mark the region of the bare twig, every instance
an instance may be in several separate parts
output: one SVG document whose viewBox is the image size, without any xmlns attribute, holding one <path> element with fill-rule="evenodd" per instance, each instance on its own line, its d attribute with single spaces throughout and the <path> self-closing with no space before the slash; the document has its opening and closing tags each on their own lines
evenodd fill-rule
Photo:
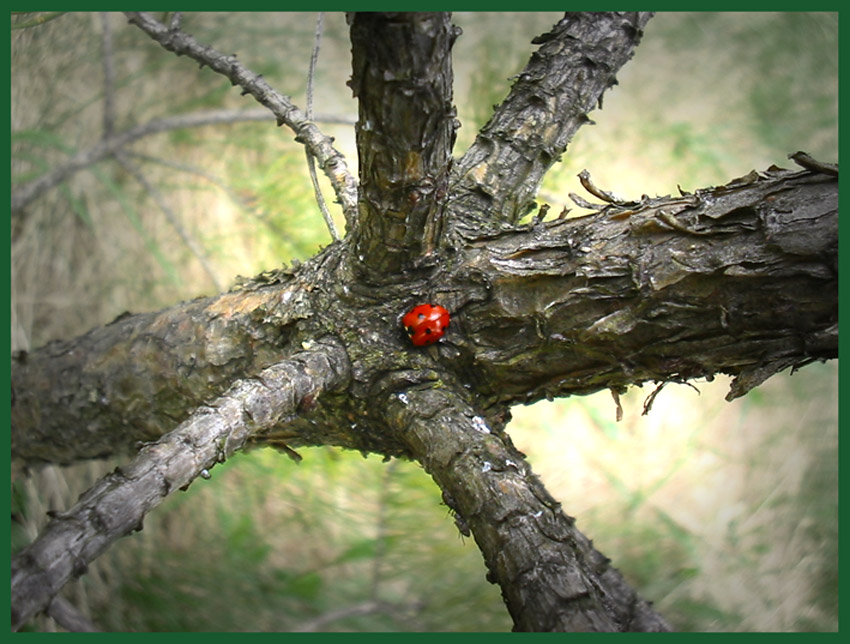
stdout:
<svg viewBox="0 0 850 644">
<path fill-rule="evenodd" d="M 316 618 L 302 624 L 293 630 L 295 632 L 315 632 L 330 623 L 351 617 L 361 616 L 373 614 L 382 611 L 382 603 L 370 600 L 365 602 L 326 613 L 321 615 Z"/>
<path fill-rule="evenodd" d="M 218 110 L 156 119 L 104 139 L 92 147 L 71 157 L 67 162 L 38 178 L 24 184 L 11 193 L 11 209 L 13 213 L 22 209 L 46 192 L 69 178 L 75 173 L 112 155 L 134 141 L 150 135 L 177 129 L 254 121 L 271 121 L 274 117 L 266 109 L 253 109 L 249 110 Z M 340 124 L 354 124 L 355 118 L 327 114 L 321 114 L 316 117 L 317 121 Z"/>
<path fill-rule="evenodd" d="M 397 461 L 392 461 L 385 470 L 383 483 L 380 487 L 376 523 L 376 541 L 375 554 L 373 559 L 371 588 L 370 595 L 373 600 L 378 600 L 378 592 L 381 580 L 381 568 L 385 558 L 387 547 L 387 515 L 389 500 L 390 479 L 395 472 Z"/>
<path fill-rule="evenodd" d="M 208 477 L 208 471 L 240 449 L 252 435 L 277 425 L 288 415 L 295 414 L 305 399 L 314 400 L 324 391 L 334 389 L 347 382 L 349 366 L 344 350 L 333 341 L 314 342 L 314 348 L 297 354 L 260 372 L 255 378 L 238 381 L 211 405 L 199 408 L 174 430 L 154 443 L 146 445 L 129 465 L 119 468 L 99 481 L 67 512 L 54 512 L 51 520 L 35 541 L 13 557 L 11 568 L 11 587 L 12 629 L 17 630 L 32 617 L 50 606 L 52 599 L 68 581 L 84 573 L 88 565 L 120 537 L 141 529 L 144 516 L 175 490 L 183 489 L 199 476 Z"/>
<path fill-rule="evenodd" d="M 588 170 L 584 169 L 578 175 L 582 186 L 591 194 L 601 199 L 605 202 L 622 206 L 627 206 L 636 205 L 636 202 L 622 199 L 610 192 L 603 190 L 596 186 L 592 179 Z"/>
<path fill-rule="evenodd" d="M 338 241 L 339 237 L 332 218 L 321 192 L 315 167 L 315 159 L 310 149 L 305 147 L 305 153 L 307 158 L 308 168 L 317 203 L 333 240 Z M 306 92 L 307 104 L 307 118 L 313 120 L 313 84 L 316 64 L 318 57 L 323 27 L 324 12 L 319 12 L 317 20 L 313 50 L 310 61 Z"/>
<path fill-rule="evenodd" d="M 143 188 L 152 198 L 190 251 L 198 260 L 214 286 L 216 292 L 220 292 L 222 288 L 220 283 L 202 248 L 184 227 L 177 216 L 169 206 L 159 191 L 152 185 L 147 180 L 143 173 L 131 162 L 127 158 L 124 154 L 119 152 L 115 157 L 118 162 Z"/>
<path fill-rule="evenodd" d="M 266 110 L 250 110 L 244 111 L 218 110 L 152 120 L 148 122 L 104 139 L 85 151 L 76 154 L 65 163 L 40 177 L 24 184 L 11 193 L 11 212 L 19 211 L 45 192 L 61 183 L 77 172 L 114 154 L 132 142 L 147 136 L 176 129 L 250 121 L 265 121 L 271 118 Z"/>
<path fill-rule="evenodd" d="M 112 135 L 114 127 L 115 116 L 114 109 L 114 70 L 112 50 L 112 34 L 109 19 L 109 14 L 101 11 L 100 15 L 102 26 L 102 47 L 104 82 L 103 119 L 103 138 L 107 138 Z"/>
<path fill-rule="evenodd" d="M 803 168 L 813 171 L 818 172 L 832 176 L 838 176 L 838 164 L 834 164 L 818 161 L 805 152 L 799 151 L 787 156 L 792 160 Z"/>
<path fill-rule="evenodd" d="M 295 244 L 292 238 L 275 219 L 254 204 L 251 198 L 239 194 L 221 178 L 196 166 L 177 162 L 162 158 L 129 151 L 126 156 L 139 160 L 164 166 L 182 172 L 195 175 L 200 177 L 222 190 L 231 201 L 244 212 L 257 220 L 279 238 L 281 242 L 290 246 L 295 253 Z"/>
<path fill-rule="evenodd" d="M 295 140 L 305 145 L 317 159 L 321 168 L 329 178 L 346 218 L 349 228 L 353 227 L 357 212 L 357 182 L 349 170 L 343 156 L 333 147 L 331 139 L 323 134 L 310 119 L 293 104 L 290 98 L 277 92 L 259 75 L 251 71 L 238 62 L 235 55 L 224 55 L 213 48 L 199 43 L 192 37 L 181 31 L 169 29 L 146 13 L 126 12 L 128 19 L 166 49 L 180 55 L 186 55 L 229 79 L 233 85 L 241 86 L 244 94 L 249 94 L 273 113 L 279 126 L 285 124 L 296 133 Z"/>
<path fill-rule="evenodd" d="M 173 14 L 169 23 L 169 29 L 173 31 L 180 30 L 182 22 L 183 12 L 178 11 Z"/>
</svg>

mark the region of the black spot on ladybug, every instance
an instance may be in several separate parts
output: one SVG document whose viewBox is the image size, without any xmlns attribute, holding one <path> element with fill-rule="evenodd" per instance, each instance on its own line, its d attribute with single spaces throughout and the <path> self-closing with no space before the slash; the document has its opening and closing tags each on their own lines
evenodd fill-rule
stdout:
<svg viewBox="0 0 850 644">
<path fill-rule="evenodd" d="M 440 339 L 443 335 L 447 326 L 450 315 L 446 309 L 438 305 L 430 304 L 422 304 L 414 307 L 402 318 L 402 325 L 406 330 L 413 344 L 417 346 L 432 344 Z"/>
</svg>

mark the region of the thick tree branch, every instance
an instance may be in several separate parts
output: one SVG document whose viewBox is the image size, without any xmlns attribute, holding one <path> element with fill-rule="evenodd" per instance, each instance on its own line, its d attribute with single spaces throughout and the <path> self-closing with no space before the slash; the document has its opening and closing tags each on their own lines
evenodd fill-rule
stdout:
<svg viewBox="0 0 850 644">
<path fill-rule="evenodd" d="M 436 249 L 441 234 L 451 152 L 455 137 L 456 122 L 452 99 L 451 47 L 459 32 L 451 25 L 449 15 L 442 13 L 357 13 L 350 17 L 353 73 L 350 85 L 359 102 L 357 133 L 360 183 L 360 220 L 355 239 L 356 258 L 367 268 L 371 280 L 398 279 L 400 269 L 418 264 Z"/>
<path fill-rule="evenodd" d="M 123 316 L 71 341 L 55 341 L 31 353 L 20 353 L 12 360 L 12 457 L 29 463 L 48 462 L 68 463 L 79 459 L 100 457 L 131 449 L 136 442 L 154 440 L 185 419 L 194 408 L 220 395 L 233 380 L 274 364 L 290 351 L 289 341 L 297 322 L 314 314 L 305 286 L 314 280 L 316 262 L 305 265 L 297 276 L 289 269 L 270 271 L 250 286 L 215 297 L 201 298 L 158 312 Z M 75 430 L 81 426 L 87 429 L 82 434 Z"/>
<path fill-rule="evenodd" d="M 333 147 L 331 138 L 327 137 L 292 103 L 291 99 L 274 90 L 261 76 L 249 70 L 236 60 L 236 55 L 225 55 L 208 46 L 199 44 L 194 38 L 178 29 L 172 29 L 160 23 L 146 13 L 126 12 L 128 19 L 166 49 L 178 55 L 186 55 L 228 78 L 232 84 L 240 86 L 245 94 L 249 94 L 273 113 L 279 125 L 285 124 L 295 132 L 297 141 L 303 143 L 315 157 L 328 178 L 342 207 L 348 225 L 352 228 L 357 215 L 357 183 L 348 169 L 343 156 Z"/>
<path fill-rule="evenodd" d="M 517 79 L 508 97 L 497 107 L 493 116 L 478 134 L 475 141 L 453 169 L 451 198 L 453 219 L 458 227 L 473 234 L 498 231 L 501 227 L 513 225 L 532 208 L 533 200 L 545 173 L 557 161 L 578 129 L 591 120 L 586 115 L 601 103 L 603 93 L 616 83 L 615 74 L 632 56 L 652 13 L 568 13 L 550 32 L 534 39 L 533 43 L 541 45 Z"/>
<path fill-rule="evenodd" d="M 358 135 L 362 194 L 329 140 L 291 102 L 237 62 L 181 33 L 179 12 L 167 28 L 145 14 L 130 13 L 130 19 L 165 48 L 208 65 L 270 109 L 322 163 L 344 208 L 352 238 L 326 249 L 300 269 L 270 271 L 219 297 L 196 300 L 161 312 L 125 317 L 76 339 L 15 356 L 12 365 L 12 457 L 27 462 L 65 462 L 104 455 L 137 441 L 149 441 L 133 462 L 103 479 L 67 512 L 56 513 L 40 537 L 12 560 L 13 628 L 49 606 L 57 591 L 117 538 L 138 529 L 150 508 L 249 442 L 283 448 L 305 444 L 336 445 L 419 460 L 439 484 L 462 532 L 472 531 L 519 630 L 668 630 L 667 625 L 578 530 L 546 491 L 504 432 L 509 405 L 656 380 L 686 380 L 725 371 L 736 376 L 730 396 L 740 395 L 779 369 L 837 356 L 837 168 L 796 154 L 805 173 L 770 168 L 721 186 L 675 197 L 620 202 L 582 176 L 585 187 L 605 204 L 591 216 L 517 226 L 543 178 L 631 54 L 650 14 L 571 14 L 535 42 L 542 45 L 462 161 L 453 188 L 447 182 L 454 131 L 449 53 L 455 34 L 444 14 L 358 14 L 352 19 L 353 89 L 361 101 Z M 445 342 L 421 350 L 411 347 L 398 323 L 403 312 L 422 299 L 447 305 L 454 317 Z M 26 185 L 18 207 L 92 161 L 120 152 L 139 128 L 109 138 L 52 174 Z"/>
<path fill-rule="evenodd" d="M 442 385 L 426 388 L 417 387 L 390 396 L 387 412 L 393 427 L 443 491 L 443 499 L 456 515 L 460 529 L 469 527 L 484 556 L 490 582 L 498 583 L 518 631 L 669 631 L 669 625 L 631 589 L 603 555 L 576 529 L 574 519 L 565 515 L 532 472 L 523 455 L 512 446 L 507 436 L 498 432 L 463 402 L 463 397 Z"/>
<path fill-rule="evenodd" d="M 184 423 L 155 443 L 145 446 L 129 465 L 118 468 L 95 485 L 69 511 L 53 513 L 51 521 L 35 541 L 12 558 L 11 581 L 12 629 L 16 630 L 33 616 L 47 608 L 52 599 L 67 582 L 85 572 L 87 565 L 120 537 L 142 529 L 143 517 L 174 491 L 186 487 L 198 476 L 209 477 L 208 471 L 243 447 L 252 435 L 276 426 L 288 416 L 296 413 L 307 399 L 312 404 L 323 393 L 345 385 L 349 377 L 349 367 L 344 349 L 329 339 L 315 342 L 312 348 L 264 370 L 255 378 L 238 381 L 220 398 L 196 411 Z"/>
<path fill-rule="evenodd" d="M 459 266 L 466 276 L 445 276 L 442 281 L 452 285 L 441 299 L 452 301 L 454 290 L 476 301 L 458 319 L 459 334 L 451 340 L 481 383 L 498 383 L 490 395 L 509 404 L 590 392 L 648 381 L 680 381 L 722 373 L 736 376 L 729 397 L 739 396 L 780 370 L 838 356 L 838 186 L 837 177 L 810 171 L 796 172 L 772 168 L 762 174 L 754 172 L 724 186 L 682 195 L 609 206 L 587 217 L 542 222 L 483 238 L 468 247 Z"/>
<path fill-rule="evenodd" d="M 458 254 L 451 271 L 440 272 L 434 289 L 419 294 L 446 304 L 454 314 L 448 342 L 434 348 L 481 397 L 481 408 L 624 387 L 646 381 L 682 381 L 721 372 L 737 376 L 730 395 L 739 396 L 780 369 L 837 356 L 837 179 L 829 174 L 769 170 L 714 189 L 627 204 L 610 204 L 597 215 L 534 224 L 475 241 Z M 321 329 L 341 335 L 362 366 L 357 396 L 370 396 L 373 378 L 387 370 L 429 368 L 418 352 L 411 354 L 396 319 L 418 293 L 416 284 L 385 291 L 377 301 L 371 290 L 351 286 L 344 249 L 333 246 L 296 271 L 271 271 L 233 293 L 186 303 L 161 312 L 123 318 L 69 342 L 55 342 L 12 361 L 12 456 L 24 462 L 64 462 L 110 454 L 139 440 L 154 440 L 204 402 L 220 394 L 232 380 L 275 363 L 293 342 Z M 297 444 L 327 443 L 394 454 L 399 450 L 377 434 L 280 436 Z"/>
</svg>

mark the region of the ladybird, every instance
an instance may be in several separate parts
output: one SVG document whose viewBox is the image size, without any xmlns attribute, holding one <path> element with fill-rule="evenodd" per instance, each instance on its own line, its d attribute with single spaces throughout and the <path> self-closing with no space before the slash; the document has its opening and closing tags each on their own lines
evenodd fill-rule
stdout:
<svg viewBox="0 0 850 644">
<path fill-rule="evenodd" d="M 428 303 L 415 306 L 402 318 L 402 323 L 412 342 L 415 346 L 423 346 L 432 344 L 438 341 L 444 334 L 449 325 L 450 317 L 449 313 L 444 307 Z"/>
</svg>

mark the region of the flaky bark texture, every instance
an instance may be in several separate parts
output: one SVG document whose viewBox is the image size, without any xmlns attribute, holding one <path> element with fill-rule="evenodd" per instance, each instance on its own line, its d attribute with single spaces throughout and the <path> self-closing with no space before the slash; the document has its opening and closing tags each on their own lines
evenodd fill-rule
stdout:
<svg viewBox="0 0 850 644">
<path fill-rule="evenodd" d="M 399 276 L 399 269 L 418 264 L 435 249 L 441 234 L 451 155 L 457 124 L 452 98 L 451 48 L 460 30 L 450 24 L 449 15 L 442 13 L 358 13 L 350 17 L 353 71 L 349 84 L 359 101 L 359 117 L 357 127 L 360 175 L 359 224 L 354 237 L 355 249 L 372 282 Z"/>
<path fill-rule="evenodd" d="M 220 450 L 222 436 L 239 436 L 231 445 L 331 445 L 419 460 L 439 485 L 463 532 L 471 532 L 519 630 L 663 631 L 670 626 L 631 588 L 551 498 L 504 431 L 514 404 L 652 381 L 681 381 L 725 372 L 736 377 L 729 397 L 739 396 L 779 370 L 837 356 L 837 168 L 796 158 L 803 171 L 770 168 L 721 186 L 672 197 L 617 203 L 584 176 L 585 186 L 603 202 L 591 216 L 518 225 L 544 175 L 634 51 L 649 14 L 570 14 L 535 43 L 542 45 L 470 150 L 449 170 L 454 127 L 449 49 L 457 34 L 442 13 L 350 16 L 354 59 L 352 86 L 359 100 L 360 188 L 347 236 L 305 264 L 268 272 L 223 295 L 187 302 L 161 312 L 123 318 L 74 340 L 54 343 L 12 360 L 12 455 L 19 463 L 65 462 L 126 451 L 139 441 L 158 441 L 144 448 L 128 470 L 149 473 L 147 486 L 123 469 L 102 482 L 13 561 L 13 625 L 45 608 L 61 585 L 114 539 L 132 529 L 169 490 L 186 484 L 232 450 Z M 423 349 L 411 347 L 399 323 L 403 313 L 421 301 L 435 301 L 451 310 L 452 322 L 443 342 Z M 176 31 L 157 29 L 143 13 L 131 19 L 165 46 L 204 62 L 207 56 L 251 93 L 262 90 L 252 76 Z M 325 140 L 296 117 L 292 128 L 321 144 Z M 344 207 L 353 179 L 341 176 L 336 188 Z M 219 426 L 207 404 L 216 399 L 215 408 L 233 410 Z M 179 476 L 169 475 L 169 463 L 181 463 Z"/>
<path fill-rule="evenodd" d="M 512 225 L 533 208 L 534 197 L 546 171 L 559 160 L 568 143 L 581 126 L 590 121 L 588 115 L 602 99 L 603 92 L 617 83 L 615 74 L 631 57 L 651 14 L 647 13 L 572 13 L 546 33 L 534 39 L 532 43 L 541 45 L 516 80 L 511 92 L 480 132 L 471 148 L 464 154 L 453 172 L 453 181 L 459 184 L 452 190 L 451 201 L 463 215 L 454 219 L 454 225 L 475 235 Z"/>
<path fill-rule="evenodd" d="M 53 513 L 51 521 L 37 539 L 13 558 L 11 574 L 12 594 L 12 628 L 16 630 L 31 617 L 49 606 L 54 595 L 70 580 L 84 573 L 88 564 L 99 555 L 117 538 L 142 529 L 144 516 L 174 490 L 184 488 L 199 476 L 209 476 L 208 471 L 243 447 L 250 436 L 268 429 L 296 412 L 300 406 L 347 381 L 348 363 L 340 346 L 316 342 L 313 350 L 300 353 L 259 373 L 255 378 L 237 382 L 219 399 L 196 410 L 191 417 L 156 443 L 144 447 L 129 465 L 118 468 L 91 489 L 68 511 Z"/>
<path fill-rule="evenodd" d="M 575 528 L 574 519 L 564 514 L 505 434 L 496 433 L 481 416 L 436 386 L 390 397 L 387 413 L 395 429 L 416 454 L 422 454 L 421 462 L 442 489 L 444 501 L 455 514 L 460 530 L 470 529 L 485 557 L 490 582 L 499 584 L 517 631 L 666 631 L 669 627 L 624 581 L 607 558 L 593 548 L 589 540 Z"/>
</svg>

